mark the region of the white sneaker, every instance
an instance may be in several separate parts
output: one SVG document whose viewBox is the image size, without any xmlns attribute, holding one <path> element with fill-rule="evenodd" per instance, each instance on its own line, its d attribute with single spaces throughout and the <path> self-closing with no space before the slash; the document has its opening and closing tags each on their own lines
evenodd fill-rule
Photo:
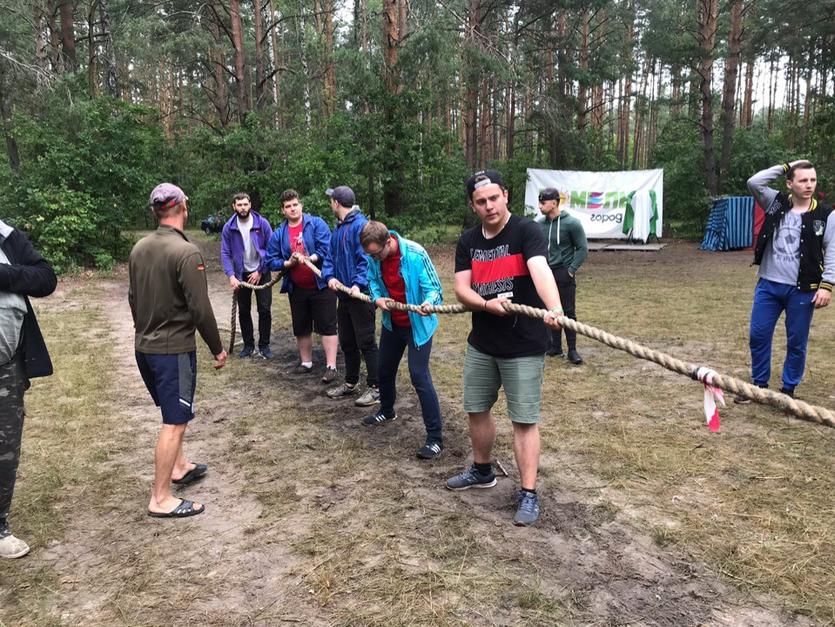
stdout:
<svg viewBox="0 0 835 627">
<path fill-rule="evenodd" d="M 10 559 L 19 558 L 29 553 L 30 549 L 27 543 L 11 534 L 0 539 L 0 558 L 6 558 Z"/>
</svg>

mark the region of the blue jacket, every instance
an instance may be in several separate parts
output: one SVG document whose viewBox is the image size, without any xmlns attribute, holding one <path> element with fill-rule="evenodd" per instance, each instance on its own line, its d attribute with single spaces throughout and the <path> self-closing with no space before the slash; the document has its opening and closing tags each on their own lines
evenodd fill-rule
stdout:
<svg viewBox="0 0 835 627">
<path fill-rule="evenodd" d="M 331 236 L 330 245 L 330 253 L 325 259 L 322 270 L 322 277 L 327 283 L 331 278 L 335 278 L 346 287 L 357 286 L 363 291 L 367 291 L 368 281 L 366 276 L 368 263 L 368 259 L 360 243 L 360 235 L 363 228 L 368 221 L 358 208 L 353 208 L 335 228 Z"/>
<path fill-rule="evenodd" d="M 427 301 L 434 305 L 442 304 L 442 287 L 436 271 L 428 254 L 421 245 L 402 237 L 394 231 L 389 232 L 397 238 L 401 255 L 400 274 L 405 284 L 407 304 L 420 305 Z M 413 312 L 408 312 L 415 346 L 420 347 L 431 339 L 438 325 L 437 315 L 423 316 Z M 379 261 L 371 258 L 368 265 L 368 281 L 372 299 L 387 298 L 389 294 L 383 280 Z M 388 330 L 392 331 L 391 314 L 384 311 L 382 315 L 382 323 Z"/>
<path fill-rule="evenodd" d="M 318 264 L 320 268 L 329 254 L 331 234 L 328 226 L 322 218 L 302 213 L 302 237 L 308 255 L 316 254 L 320 260 Z M 285 219 L 273 233 L 268 243 L 266 260 L 268 267 L 272 270 L 284 270 L 284 262 L 290 259 L 292 254 L 288 223 Z M 288 270 L 284 275 L 280 292 L 285 293 L 291 293 L 295 287 Z M 317 288 L 321 290 L 327 287 L 327 282 L 322 278 L 316 277 Z"/>
<path fill-rule="evenodd" d="M 244 270 L 243 260 L 244 256 L 244 245 L 242 236 L 237 223 L 237 213 L 235 213 L 223 227 L 221 239 L 221 260 L 224 271 L 227 276 L 235 276 L 238 280 L 243 280 Z M 266 255 L 267 245 L 272 234 L 272 229 L 268 221 L 255 211 L 250 211 L 253 218 L 253 224 L 250 234 L 250 238 L 260 257 L 258 272 L 263 275 L 267 270 Z"/>
</svg>

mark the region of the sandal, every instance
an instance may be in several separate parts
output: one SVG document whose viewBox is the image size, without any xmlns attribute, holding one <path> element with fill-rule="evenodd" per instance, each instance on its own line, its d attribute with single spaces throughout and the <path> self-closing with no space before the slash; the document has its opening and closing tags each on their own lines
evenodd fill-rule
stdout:
<svg viewBox="0 0 835 627">
<path fill-rule="evenodd" d="M 205 506 L 201 505 L 198 510 L 192 501 L 186 499 L 182 499 L 179 505 L 170 512 L 164 513 L 148 511 L 148 515 L 151 517 L 160 518 L 181 518 L 188 517 L 200 514 L 204 512 Z"/>
<path fill-rule="evenodd" d="M 206 475 L 208 468 L 206 464 L 195 463 L 195 467 L 187 472 L 182 478 L 174 480 L 172 478 L 172 483 L 179 485 L 188 485 L 202 478 Z"/>
</svg>

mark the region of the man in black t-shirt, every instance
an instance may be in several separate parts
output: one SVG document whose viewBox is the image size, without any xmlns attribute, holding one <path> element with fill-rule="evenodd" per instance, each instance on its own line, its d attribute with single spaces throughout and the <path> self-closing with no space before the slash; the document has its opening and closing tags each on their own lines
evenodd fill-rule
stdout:
<svg viewBox="0 0 835 627">
<path fill-rule="evenodd" d="M 545 353 L 548 343 L 546 326 L 559 331 L 558 315 L 563 314 L 556 285 L 547 261 L 547 245 L 539 227 L 529 219 L 510 215 L 507 204 L 507 191 L 498 171 L 480 171 L 467 180 L 467 200 L 482 223 L 461 235 L 456 249 L 455 292 L 457 299 L 472 310 L 472 330 L 468 337 L 464 370 L 464 408 L 468 415 L 474 462 L 468 469 L 446 481 L 451 490 L 494 487 L 496 482 L 491 462 L 491 453 L 496 435 L 496 425 L 491 412 L 500 387 L 504 387 L 509 415 L 513 425 L 513 448 L 521 480 L 515 524 L 528 526 L 539 518 L 539 501 L 535 490 L 540 448 L 538 425 Z M 543 321 L 506 312 L 502 305 L 505 301 L 549 309 Z"/>
</svg>

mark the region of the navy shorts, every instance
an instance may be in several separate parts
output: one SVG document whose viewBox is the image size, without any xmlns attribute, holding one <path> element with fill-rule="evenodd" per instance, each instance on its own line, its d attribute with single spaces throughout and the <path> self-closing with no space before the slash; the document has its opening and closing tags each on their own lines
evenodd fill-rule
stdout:
<svg viewBox="0 0 835 627">
<path fill-rule="evenodd" d="M 196 351 L 176 354 L 149 354 L 136 351 L 135 355 L 138 367 L 144 382 L 156 405 L 160 407 L 164 424 L 185 424 L 194 417 L 194 393 L 196 385 Z"/>
</svg>

